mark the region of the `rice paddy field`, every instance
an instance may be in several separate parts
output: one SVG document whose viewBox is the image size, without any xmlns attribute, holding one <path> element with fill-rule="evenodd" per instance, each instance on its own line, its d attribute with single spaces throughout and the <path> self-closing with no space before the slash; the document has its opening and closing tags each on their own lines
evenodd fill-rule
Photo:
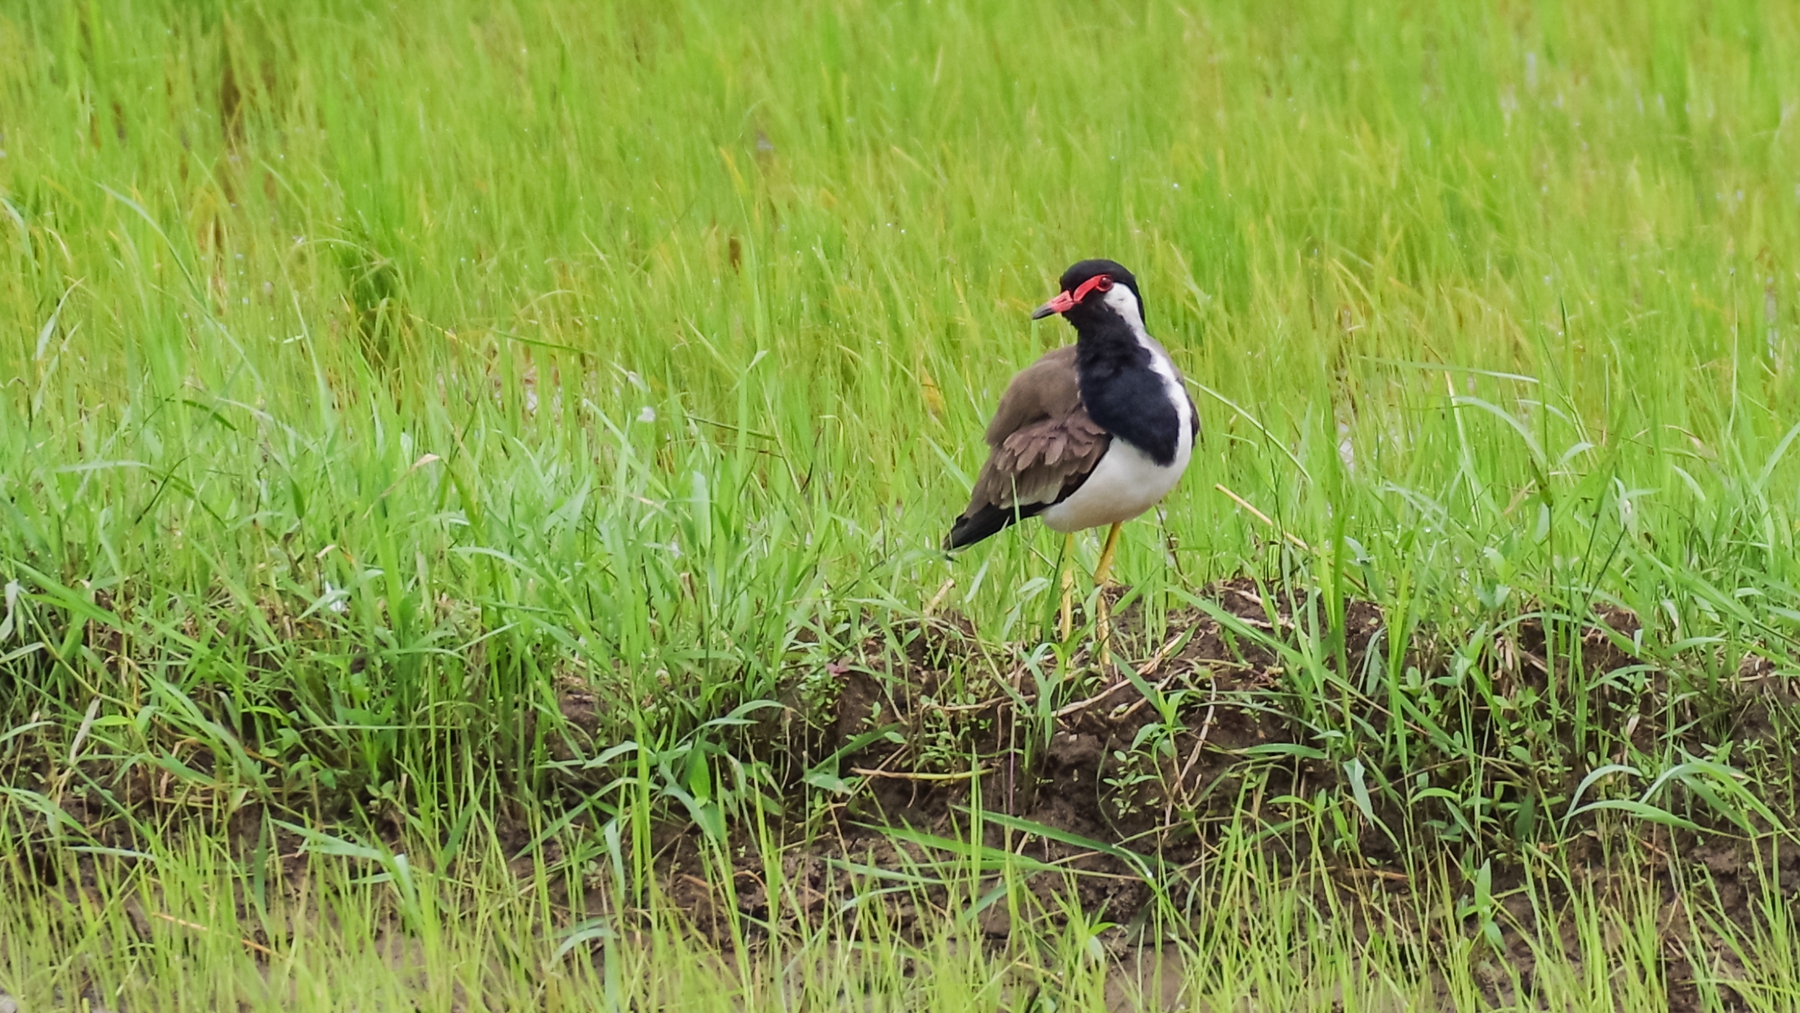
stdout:
<svg viewBox="0 0 1800 1013">
<path fill-rule="evenodd" d="M 1800 8 L 1782 3 L 1075 2 L 703 3 L 0 1 L 0 1010 L 176 1010 L 1789 1010 L 1800 1004 L 1800 447 Z M 982 460 L 981 430 L 1009 376 L 1072 332 L 1028 317 L 1069 262 L 1114 257 L 1139 276 L 1150 325 L 1185 374 L 1203 426 L 1186 479 L 1157 511 L 1126 526 L 1113 589 L 1082 591 L 1071 636 L 1057 631 L 1058 571 L 1092 569 L 1100 545 L 1026 523 L 950 558 L 938 547 Z"/>
</svg>

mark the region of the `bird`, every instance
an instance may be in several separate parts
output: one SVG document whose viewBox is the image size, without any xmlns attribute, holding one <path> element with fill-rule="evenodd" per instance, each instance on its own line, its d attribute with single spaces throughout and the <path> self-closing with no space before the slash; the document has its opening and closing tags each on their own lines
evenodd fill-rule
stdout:
<svg viewBox="0 0 1800 1013">
<path fill-rule="evenodd" d="M 1172 491 L 1189 464 L 1199 432 L 1198 412 L 1168 351 L 1147 332 L 1138 279 L 1117 261 L 1089 258 L 1071 265 L 1060 278 L 1060 293 L 1034 310 L 1032 320 L 1060 314 L 1076 331 L 1076 343 L 1050 350 L 1011 379 L 984 436 L 990 452 L 974 483 L 968 508 L 956 518 L 942 546 L 949 552 L 972 545 L 1025 518 L 1039 517 L 1049 529 L 1065 534 L 1064 560 L 1071 559 L 1075 531 L 1111 525 L 1094 576 L 1095 585 L 1105 587 L 1123 523 L 1148 511 Z M 1064 566 L 1059 630 L 1066 641 L 1071 633 L 1073 574 Z M 1096 632 L 1106 635 L 1103 617 Z"/>
</svg>

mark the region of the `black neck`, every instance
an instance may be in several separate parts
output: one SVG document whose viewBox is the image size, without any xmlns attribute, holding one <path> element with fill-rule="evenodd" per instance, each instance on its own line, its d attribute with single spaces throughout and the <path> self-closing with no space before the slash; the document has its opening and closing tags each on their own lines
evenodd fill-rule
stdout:
<svg viewBox="0 0 1800 1013">
<path fill-rule="evenodd" d="M 1109 313 L 1097 319 L 1077 321 L 1077 367 L 1080 390 L 1085 407 L 1094 421 L 1116 438 L 1130 442 L 1162 467 L 1173 463 L 1179 444 L 1181 421 L 1178 407 L 1171 401 L 1163 378 L 1154 371 L 1151 350 L 1138 341 L 1128 323 Z"/>
</svg>

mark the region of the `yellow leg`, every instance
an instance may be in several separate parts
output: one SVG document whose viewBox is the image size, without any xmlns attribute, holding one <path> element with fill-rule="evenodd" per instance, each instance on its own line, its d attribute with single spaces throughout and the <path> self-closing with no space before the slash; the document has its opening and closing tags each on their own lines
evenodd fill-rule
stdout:
<svg viewBox="0 0 1800 1013">
<path fill-rule="evenodd" d="M 1096 590 L 1095 639 L 1102 661 L 1105 661 L 1110 638 L 1110 624 L 1109 609 L 1104 592 L 1108 584 L 1109 574 L 1120 534 L 1122 524 L 1114 523 L 1110 530 L 1094 575 Z"/>
<path fill-rule="evenodd" d="M 1063 551 L 1063 566 L 1061 574 L 1061 594 L 1059 618 L 1060 639 L 1067 641 L 1071 635 L 1073 626 L 1072 601 L 1074 583 L 1073 564 L 1074 536 L 1072 532 L 1065 535 L 1065 541 Z"/>
<path fill-rule="evenodd" d="M 1110 571 L 1122 527 L 1122 523 L 1114 523 L 1111 527 L 1103 549 L 1102 554 L 1094 574 L 1094 581 L 1097 586 L 1103 588 L 1107 586 Z"/>
</svg>

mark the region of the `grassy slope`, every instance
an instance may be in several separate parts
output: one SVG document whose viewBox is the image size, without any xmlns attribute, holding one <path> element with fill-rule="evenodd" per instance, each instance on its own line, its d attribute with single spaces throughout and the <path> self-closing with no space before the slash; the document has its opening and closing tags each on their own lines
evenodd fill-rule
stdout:
<svg viewBox="0 0 1800 1013">
<path fill-rule="evenodd" d="M 0 579 L 14 581 L 1 704 L 19 733 L 0 755 L 22 799 L 60 799 L 72 772 L 136 763 L 206 810 L 352 788 L 411 800 L 425 836 L 442 835 L 465 800 L 541 784 L 558 679 L 598 686 L 610 736 L 670 740 L 921 609 L 941 588 L 989 642 L 1036 642 L 1046 635 L 1055 541 L 1029 528 L 946 563 L 933 549 L 979 461 L 974 437 L 1008 373 L 1067 332 L 1024 320 L 1066 261 L 1103 252 L 1139 272 L 1155 330 L 1194 382 L 1205 431 L 1193 474 L 1156 521 L 1131 526 L 1119 573 L 1161 608 L 1215 576 L 1299 569 L 1334 595 L 1359 588 L 1388 608 L 1396 639 L 1420 623 L 1471 658 L 1491 646 L 1493 625 L 1540 601 L 1574 615 L 1596 598 L 1629 606 L 1680 689 L 1705 694 L 1752 648 L 1788 666 L 1800 456 L 1792 453 L 1800 184 L 1793 171 L 1800 20 L 1785 4 L 1621 4 L 1609 9 L 1332 4 L 1206 9 L 1162 5 L 527 6 L 448 3 L 380 9 L 324 3 L 18 5 L 0 18 Z M 1526 761 L 1581 772 L 1624 747 L 1619 728 L 1583 728 L 1583 687 L 1522 706 L 1518 725 L 1576 736 Z M 1347 703 L 1309 714 L 1331 753 L 1390 768 L 1426 748 L 1351 720 L 1347 684 L 1319 677 Z M 1452 731 L 1480 688 L 1416 685 L 1397 656 L 1369 698 L 1406 696 Z M 1213 485 L 1227 488 L 1322 555 L 1299 551 Z M 1672 738 L 1633 760 L 1652 772 L 1681 759 Z"/>
</svg>

